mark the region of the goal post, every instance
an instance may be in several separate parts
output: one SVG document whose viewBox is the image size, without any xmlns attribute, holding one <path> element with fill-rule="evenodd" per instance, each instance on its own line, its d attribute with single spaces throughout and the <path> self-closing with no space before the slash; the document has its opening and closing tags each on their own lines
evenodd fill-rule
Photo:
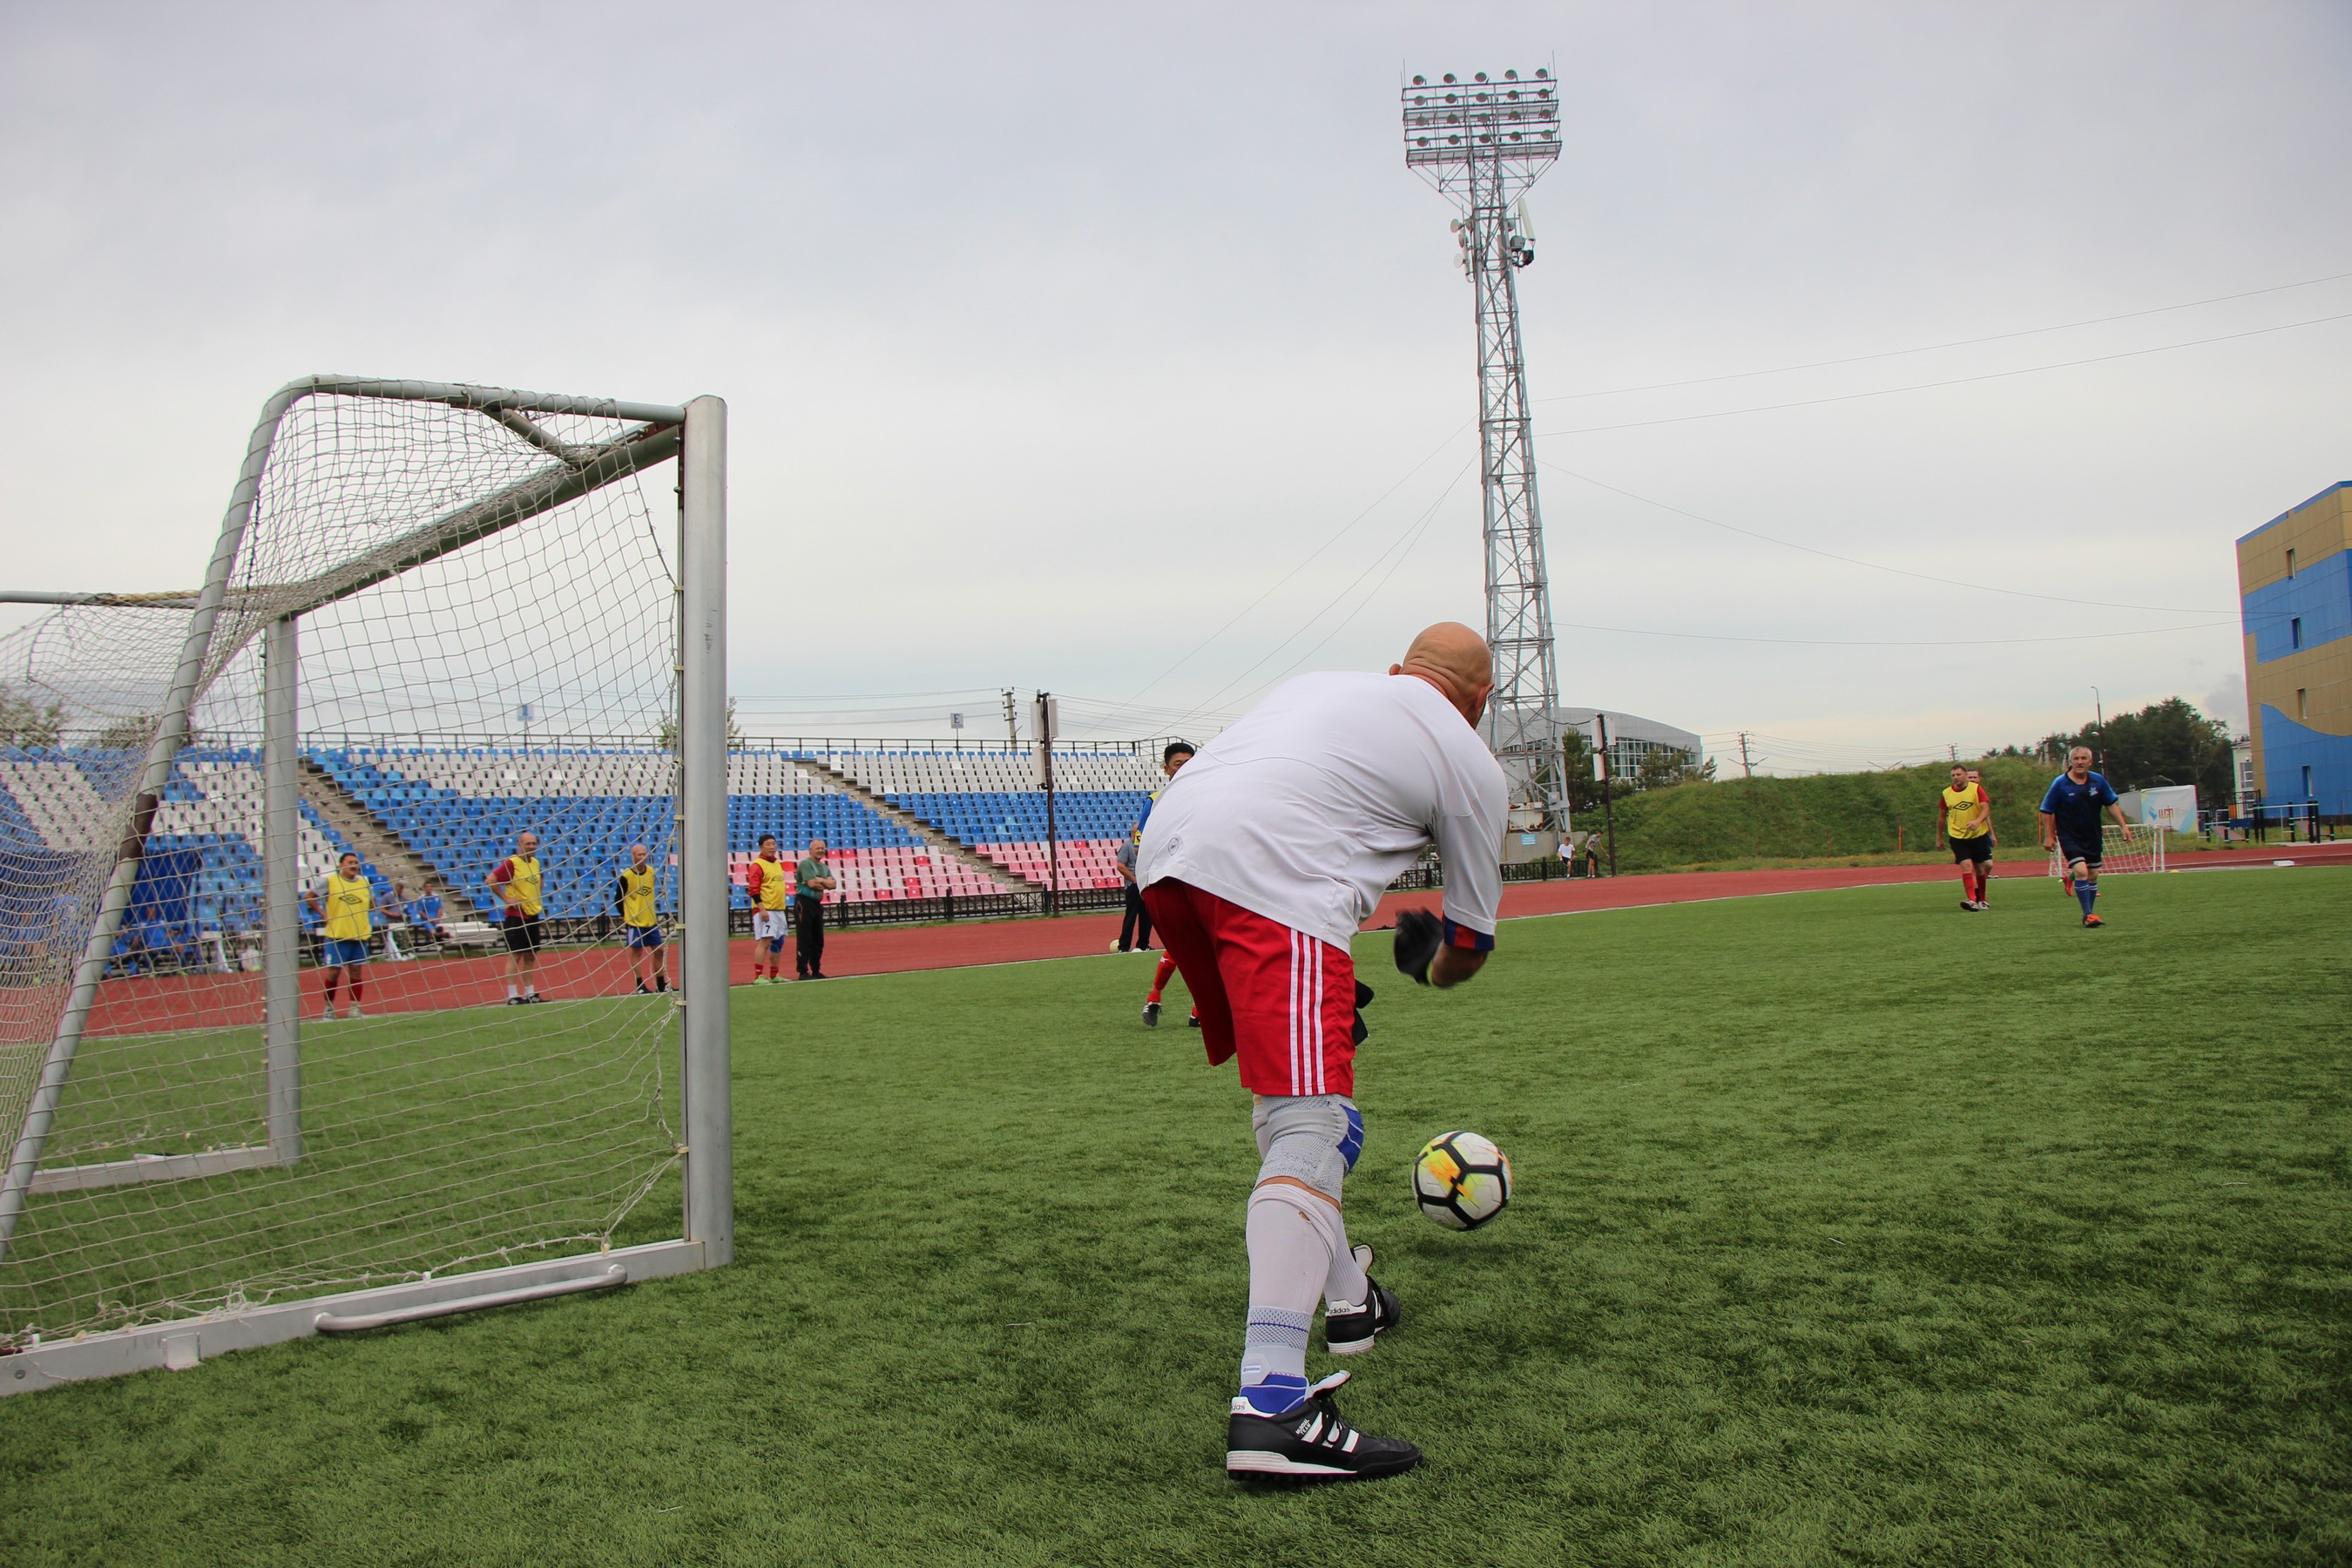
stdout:
<svg viewBox="0 0 2352 1568">
<path fill-rule="evenodd" d="M 279 389 L 257 422 L 201 587 L 179 595 L 6 595 L 60 606 L 0 646 L 0 1392 L 190 1360 L 243 1346 L 722 1265 L 733 1256 L 726 958 L 725 404 L 713 396 L 674 406 L 447 384 L 314 376 Z M 641 477 L 676 462 L 676 532 L 665 546 Z M 679 1212 L 671 1237 L 646 1239 L 646 1199 L 673 1184 Z M 649 954 L 667 994 L 611 996 Z M 613 889 L 634 857 L 654 889 L 625 911 Z"/>
<path fill-rule="evenodd" d="M 2161 826 L 2136 825 L 2128 828 L 2110 821 L 2102 825 L 2103 835 L 2101 875 L 2159 872 L 2167 870 L 2165 834 Z M 2068 869 L 2059 851 L 2053 847 L 2049 858 L 2048 875 L 2063 879 Z"/>
</svg>

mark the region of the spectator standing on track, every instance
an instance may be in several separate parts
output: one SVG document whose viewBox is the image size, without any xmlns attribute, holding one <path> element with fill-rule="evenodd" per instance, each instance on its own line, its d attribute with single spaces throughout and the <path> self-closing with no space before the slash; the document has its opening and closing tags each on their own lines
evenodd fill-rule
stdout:
<svg viewBox="0 0 2352 1568">
<path fill-rule="evenodd" d="M 1393 1475 L 1420 1462 L 1415 1446 L 1352 1429 L 1331 1403 L 1344 1373 L 1310 1384 L 1304 1373 L 1316 1307 L 1324 1306 L 1327 1352 L 1363 1352 L 1400 1320 L 1397 1296 L 1370 1279 L 1371 1249 L 1349 1245 L 1342 1215 L 1342 1183 L 1361 1148 L 1365 1125 L 1353 1100 L 1353 1063 L 1371 992 L 1357 982 L 1349 943 L 1390 882 L 1434 844 L 1445 863 L 1444 921 L 1414 910 L 1399 918 L 1394 961 L 1413 980 L 1449 988 L 1475 975 L 1494 947 L 1507 793 L 1503 772 L 1475 730 L 1494 685 L 1490 650 L 1470 627 L 1448 622 L 1426 628 L 1387 675 L 1334 672 L 1287 680 L 1221 735 L 1168 788 L 1147 829 L 1140 857 L 1146 900 L 1195 1000 L 1211 1063 L 1238 1057 L 1262 1163 L 1247 1207 L 1248 1300 L 1238 1394 L 1230 1403 L 1225 1468 L 1238 1479 L 1331 1479 Z"/>
<path fill-rule="evenodd" d="M 621 918 L 635 981 L 635 992 L 639 994 L 665 993 L 668 990 L 664 938 L 657 908 L 657 875 L 644 844 L 634 844 L 630 849 L 630 864 L 620 872 L 614 894 L 614 907 Z M 646 983 L 646 966 L 649 953 L 656 984 L 651 994 Z"/>
<path fill-rule="evenodd" d="M 823 837 L 814 837 L 796 867 L 793 900 L 796 975 L 803 980 L 826 978 L 822 970 L 824 933 L 823 897 L 837 886 L 837 881 L 825 858 L 826 845 Z"/>
<path fill-rule="evenodd" d="M 304 890 L 304 902 L 320 919 L 325 995 L 323 1020 L 333 1021 L 338 986 L 347 968 L 350 973 L 351 1000 L 347 1016 L 361 1019 L 374 903 L 373 889 L 363 874 L 359 855 L 346 851 L 320 889 Z"/>
<path fill-rule="evenodd" d="M 536 991 L 535 973 L 541 942 L 546 888 L 542 864 L 538 857 L 539 838 L 533 832 L 526 831 L 518 836 L 516 852 L 494 867 L 485 883 L 504 905 L 502 930 L 508 958 L 509 975 L 507 1005 L 541 1003 L 544 999 Z"/>
<path fill-rule="evenodd" d="M 1116 951 L 1122 952 L 1139 950 L 1149 951 L 1152 931 L 1150 913 L 1142 900 L 1136 875 L 1137 856 L 1141 836 L 1141 824 L 1139 820 L 1136 826 L 1122 842 L 1115 856 L 1124 891 L 1126 907 L 1119 936 L 1114 946 Z"/>
<path fill-rule="evenodd" d="M 776 837 L 763 834 L 759 840 L 758 852 L 748 869 L 746 890 L 753 908 L 752 925 L 754 953 L 752 985 L 781 983 L 781 952 L 788 932 L 790 893 Z"/>
</svg>

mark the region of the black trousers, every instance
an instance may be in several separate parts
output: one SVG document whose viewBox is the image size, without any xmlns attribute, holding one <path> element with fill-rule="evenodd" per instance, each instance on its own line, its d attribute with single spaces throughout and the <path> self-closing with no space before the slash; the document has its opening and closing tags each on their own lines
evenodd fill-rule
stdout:
<svg viewBox="0 0 2352 1568">
<path fill-rule="evenodd" d="M 796 973 L 803 978 L 821 974 L 824 936 L 824 907 L 821 900 L 795 898 L 793 903 Z"/>
<path fill-rule="evenodd" d="M 1131 881 L 1125 884 L 1125 911 L 1118 941 L 1121 952 L 1150 948 L 1152 929 L 1150 917 L 1138 887 Z"/>
</svg>

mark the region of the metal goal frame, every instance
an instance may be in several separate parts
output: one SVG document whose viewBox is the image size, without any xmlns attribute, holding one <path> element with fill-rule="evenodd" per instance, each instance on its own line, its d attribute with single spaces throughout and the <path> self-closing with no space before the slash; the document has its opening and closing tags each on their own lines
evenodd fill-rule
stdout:
<svg viewBox="0 0 2352 1568">
<path fill-rule="evenodd" d="M 683 1213 L 679 1238 L 99 1332 L 0 1356 L 0 1395 L 158 1367 L 182 1368 L 226 1352 L 601 1289 L 722 1266 L 734 1256 L 727 951 L 726 526 L 727 407 L 716 395 L 672 405 L 431 382 L 317 375 L 289 383 L 268 399 L 256 426 L 189 623 L 156 732 L 144 757 L 133 823 L 122 841 L 0 1186 L 0 1258 L 34 1194 L 197 1177 L 301 1161 L 299 868 L 295 854 L 275 852 L 299 835 L 299 617 L 672 458 L 678 462 L 677 721 Z M 322 395 L 432 403 L 480 414 L 548 453 L 549 465 L 297 585 L 297 597 L 262 630 L 264 1025 L 267 1142 L 246 1147 L 42 1171 L 38 1167 L 133 888 L 152 820 L 206 682 L 235 652 L 214 637 L 283 421 L 303 399 Z M 567 445 L 531 419 L 532 414 L 626 420 L 637 426 L 591 446 Z M 77 603 L 105 595 L 6 594 L 15 602 Z"/>
</svg>

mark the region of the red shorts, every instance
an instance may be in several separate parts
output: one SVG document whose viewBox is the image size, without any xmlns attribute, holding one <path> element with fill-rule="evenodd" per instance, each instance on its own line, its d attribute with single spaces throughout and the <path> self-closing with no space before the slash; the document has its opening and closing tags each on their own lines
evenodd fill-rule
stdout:
<svg viewBox="0 0 2352 1568">
<path fill-rule="evenodd" d="M 1173 958 L 1197 1007 L 1209 1059 L 1213 1066 L 1238 1055 L 1240 1081 L 1254 1092 L 1269 1095 L 1352 1094 L 1356 985 L 1350 952 L 1180 881 L 1169 879 L 1147 887 L 1142 895 L 1170 957 Z"/>
</svg>

